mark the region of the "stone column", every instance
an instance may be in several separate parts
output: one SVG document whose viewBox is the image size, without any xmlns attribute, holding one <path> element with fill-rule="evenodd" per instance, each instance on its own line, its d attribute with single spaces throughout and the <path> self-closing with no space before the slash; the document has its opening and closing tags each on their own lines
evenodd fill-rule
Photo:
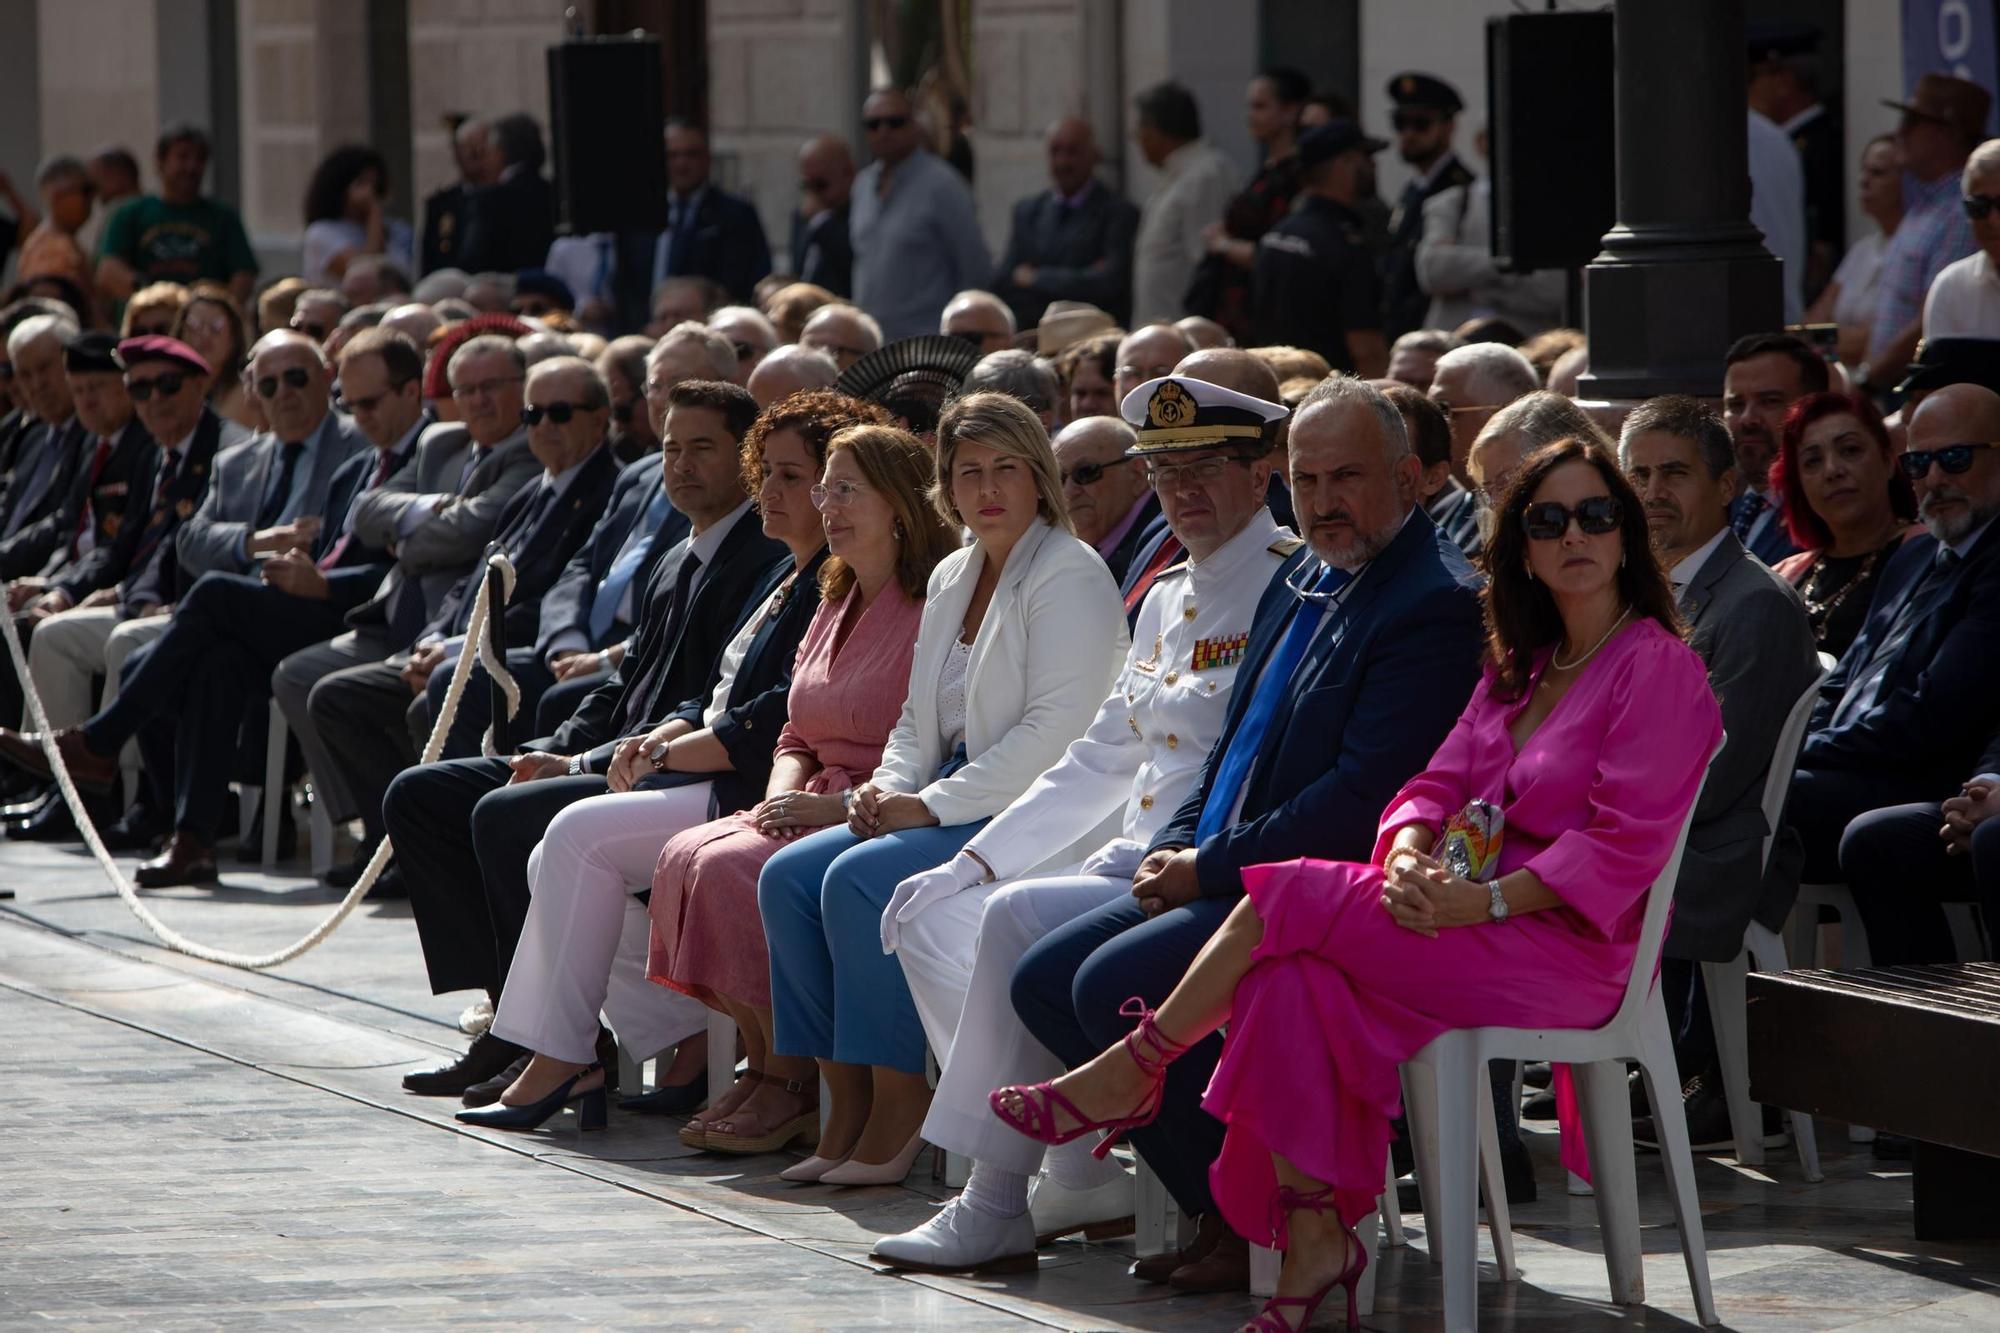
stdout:
<svg viewBox="0 0 2000 1333">
<path fill-rule="evenodd" d="M 1632 400 L 1668 393 L 1719 396 L 1725 350 L 1744 333 L 1779 329 L 1783 321 L 1781 266 L 1748 220 L 1750 192 L 1747 164 L 1745 22 L 1740 0 L 1616 0 L 1617 223 L 1603 239 L 1603 252 L 1583 272 L 1591 368 L 1579 387 L 1584 399 Z"/>
</svg>

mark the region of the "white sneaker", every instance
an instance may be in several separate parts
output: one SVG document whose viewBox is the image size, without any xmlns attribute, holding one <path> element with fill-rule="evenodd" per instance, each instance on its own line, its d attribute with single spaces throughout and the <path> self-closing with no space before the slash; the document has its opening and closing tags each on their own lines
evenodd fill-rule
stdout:
<svg viewBox="0 0 2000 1333">
<path fill-rule="evenodd" d="M 997 1218 L 965 1205 L 954 1197 L 929 1221 L 917 1229 L 878 1241 L 869 1257 L 901 1270 L 941 1274 L 1033 1272 L 1037 1266 L 1033 1225 L 1026 1213 L 1007 1219 Z"/>
<path fill-rule="evenodd" d="M 1117 1178 L 1085 1191 L 1064 1188 L 1046 1175 L 1037 1175 L 1029 1185 L 1029 1206 L 1038 1245 L 1046 1245 L 1061 1237 L 1081 1231 L 1087 1240 L 1102 1240 L 1130 1234 L 1134 1228 L 1135 1188 L 1132 1176 L 1121 1172 Z"/>
</svg>

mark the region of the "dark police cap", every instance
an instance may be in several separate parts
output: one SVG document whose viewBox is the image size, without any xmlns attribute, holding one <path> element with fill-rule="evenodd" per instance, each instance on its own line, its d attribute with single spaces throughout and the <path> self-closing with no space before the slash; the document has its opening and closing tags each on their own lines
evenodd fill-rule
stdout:
<svg viewBox="0 0 2000 1333">
<path fill-rule="evenodd" d="M 1907 376 L 1897 388 L 1901 393 L 1927 392 L 1962 383 L 1979 385 L 2000 393 L 2000 340 L 1977 338 L 1940 338 L 1926 341 L 1922 346 L 1917 360 L 1910 365 Z"/>
<path fill-rule="evenodd" d="M 1450 84 L 1430 74 L 1412 71 L 1395 75 L 1387 85 L 1389 97 L 1397 107 L 1419 107 L 1453 115 L 1463 109 L 1464 104 L 1459 94 Z"/>
<path fill-rule="evenodd" d="M 1309 168 L 1349 150 L 1358 150 L 1371 154 L 1381 151 L 1388 146 L 1386 142 L 1366 135 L 1352 119 L 1336 118 L 1305 131 L 1298 139 L 1297 152 L 1301 167 Z"/>
<path fill-rule="evenodd" d="M 1821 36 L 1817 29 L 1800 25 L 1771 23 L 1767 24 L 1749 24 L 1746 30 L 1747 58 L 1752 66 L 1781 59 L 1816 54 Z"/>
<path fill-rule="evenodd" d="M 118 341 L 111 333 L 93 330 L 80 332 L 69 339 L 65 346 L 64 363 L 66 371 L 74 373 L 103 372 L 116 374 L 122 369 L 114 356 Z"/>
</svg>

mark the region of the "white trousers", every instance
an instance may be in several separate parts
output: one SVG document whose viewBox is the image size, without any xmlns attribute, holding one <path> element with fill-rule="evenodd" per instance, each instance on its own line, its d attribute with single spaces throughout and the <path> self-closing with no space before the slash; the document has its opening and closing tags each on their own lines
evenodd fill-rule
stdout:
<svg viewBox="0 0 2000 1333">
<path fill-rule="evenodd" d="M 992 1114 L 987 1095 L 998 1086 L 1033 1083 L 1060 1076 L 1065 1067 L 1030 1034 L 1014 1011 L 1010 995 L 1011 974 L 1023 954 L 1052 929 L 1131 893 L 1131 876 L 1111 877 L 1068 874 L 978 886 L 942 900 L 902 926 L 897 952 L 931 1046 L 943 1071 L 923 1128 L 923 1137 L 935 1146 L 1022 1175 L 1035 1174 L 1041 1164 L 1045 1148 L 1008 1127 Z"/>
<path fill-rule="evenodd" d="M 651 917 L 633 895 L 649 887 L 660 851 L 674 835 L 708 821 L 711 784 L 602 795 L 571 805 L 556 816 L 530 858 L 531 904 L 492 1026 L 496 1036 L 568 1063 L 593 1061 L 600 1010 L 631 1057 L 641 1061 L 707 1028 L 709 1010 L 697 1001 L 646 979 Z"/>
<path fill-rule="evenodd" d="M 107 704 L 117 695 L 122 667 L 133 651 L 163 635 L 171 621 L 167 615 L 121 621 L 115 607 L 91 607 L 58 613 L 39 624 L 29 644 L 29 670 L 52 730 L 80 725 L 91 716 L 91 684 L 100 673 L 106 677 L 103 700 Z"/>
</svg>

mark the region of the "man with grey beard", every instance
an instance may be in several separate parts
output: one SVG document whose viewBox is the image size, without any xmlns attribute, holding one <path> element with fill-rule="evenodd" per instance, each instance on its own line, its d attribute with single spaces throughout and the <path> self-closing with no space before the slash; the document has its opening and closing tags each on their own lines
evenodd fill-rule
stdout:
<svg viewBox="0 0 2000 1333">
<path fill-rule="evenodd" d="M 1898 461 L 1915 486 L 1926 535 L 1905 543 L 1884 569 L 1867 621 L 1825 686 L 1800 756 L 1787 817 L 1806 842 L 1805 882 L 1849 882 L 1868 929 L 1875 964 L 1945 961 L 1954 957 L 1938 900 L 1964 894 L 1963 874 L 1925 873 L 1942 847 L 1970 837 L 1940 838 L 1944 808 L 1982 787 L 1977 814 L 1992 804 L 1995 732 L 2000 729 L 2000 692 L 1992 688 L 1994 662 L 2000 662 L 2000 466 L 2000 396 L 1981 386 L 1957 383 L 1926 397 L 1910 420 L 1908 448 Z"/>
</svg>

